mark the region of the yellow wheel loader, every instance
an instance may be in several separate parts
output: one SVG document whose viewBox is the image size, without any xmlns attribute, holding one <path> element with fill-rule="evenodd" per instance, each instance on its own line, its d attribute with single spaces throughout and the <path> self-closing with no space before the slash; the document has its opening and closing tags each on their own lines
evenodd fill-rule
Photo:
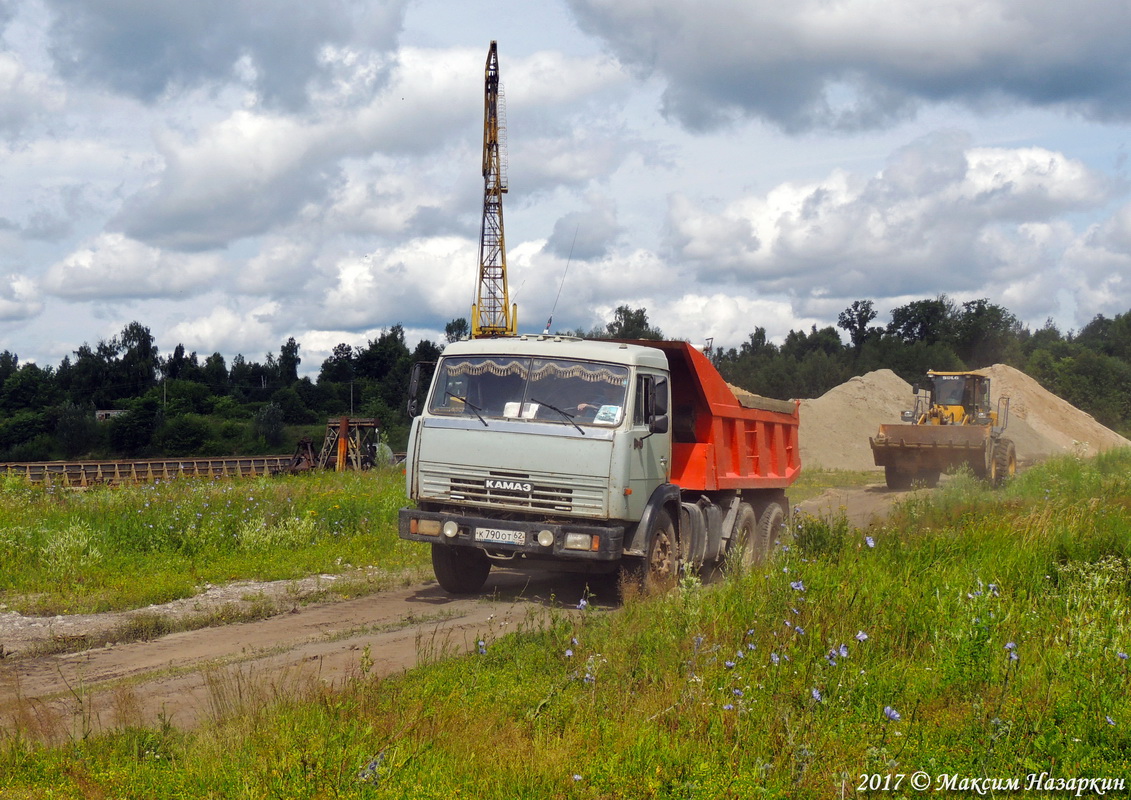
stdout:
<svg viewBox="0 0 1131 800">
<path fill-rule="evenodd" d="M 928 486 L 936 486 L 941 472 L 967 464 L 976 476 L 997 487 L 1016 472 L 1016 454 L 1013 442 L 1002 435 L 1008 423 L 1009 397 L 999 398 L 995 407 L 990 402 L 990 379 L 974 372 L 944 372 L 928 371 L 924 388 L 913 386 L 914 407 L 901 413 L 902 424 L 882 424 L 876 436 L 870 439 L 875 465 L 884 467 L 887 486 L 892 489 L 908 489 L 917 480 Z"/>
</svg>

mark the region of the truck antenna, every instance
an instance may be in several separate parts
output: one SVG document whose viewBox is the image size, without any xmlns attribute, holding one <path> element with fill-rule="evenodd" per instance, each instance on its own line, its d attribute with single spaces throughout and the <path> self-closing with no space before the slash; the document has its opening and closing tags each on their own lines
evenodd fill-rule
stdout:
<svg viewBox="0 0 1131 800">
<path fill-rule="evenodd" d="M 553 317 L 567 274 L 580 225 L 575 228 L 575 233 L 573 239 L 561 281 L 544 331 L 544 335 L 549 335 Z"/>
</svg>

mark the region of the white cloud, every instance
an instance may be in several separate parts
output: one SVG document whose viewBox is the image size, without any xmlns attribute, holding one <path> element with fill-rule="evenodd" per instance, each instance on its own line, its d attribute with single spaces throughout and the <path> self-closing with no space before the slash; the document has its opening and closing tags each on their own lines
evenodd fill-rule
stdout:
<svg viewBox="0 0 1131 800">
<path fill-rule="evenodd" d="M 285 309 L 278 303 L 272 301 L 244 309 L 227 305 L 216 306 L 206 315 L 178 323 L 167 330 L 168 341 L 185 343 L 186 349 L 200 353 L 219 352 L 229 354 L 242 353 L 250 361 L 261 361 L 266 352 L 276 352 L 286 337 L 279 336 L 279 323 L 285 319 Z"/>
<path fill-rule="evenodd" d="M 1128 28 L 1131 11 L 1121 0 L 1096 0 L 1085 13 L 1049 0 L 897 0 L 883 3 L 853 0 L 830 5 L 822 0 L 801 0 L 791 3 L 755 0 L 736 5 L 728 0 L 703 0 L 692 5 L 681 0 L 569 0 L 583 30 L 603 39 L 621 60 L 642 75 L 660 74 L 667 83 L 664 108 L 691 129 L 704 130 L 745 115 L 766 119 L 788 130 L 827 128 L 851 131 L 885 126 L 914 115 L 924 103 L 951 100 L 982 107 L 1006 101 L 1070 108 L 1100 119 L 1127 119 L 1131 112 L 1131 40 L 1110 33 Z"/>
<path fill-rule="evenodd" d="M 0 132 L 10 137 L 22 133 L 27 126 L 49 113 L 56 112 L 63 106 L 64 95 L 59 86 L 46 75 L 29 70 L 15 55 L 9 52 L 0 52 Z"/>
<path fill-rule="evenodd" d="M 30 319 L 40 314 L 43 308 L 39 290 L 34 281 L 25 276 L 17 275 L 5 275 L 0 281 L 0 322 L 10 322 Z"/>
<path fill-rule="evenodd" d="M 224 261 L 216 255 L 188 255 L 159 250 L 119 234 L 103 234 L 50 267 L 44 278 L 43 287 L 47 292 L 64 299 L 75 300 L 156 298 L 168 296 L 188 297 L 209 290 L 225 269 Z"/>
<path fill-rule="evenodd" d="M 363 256 L 342 259 L 334 266 L 335 276 L 326 282 L 329 287 L 311 315 L 314 325 L 331 329 L 364 330 L 380 327 L 387 322 L 401 322 L 408 325 L 444 317 L 451 318 L 452 310 L 465 306 L 470 309 L 478 260 L 477 244 L 454 236 L 412 240 L 396 248 Z M 469 311 L 461 311 L 458 315 L 469 316 Z"/>
<path fill-rule="evenodd" d="M 951 135 L 928 137 L 896 153 L 879 175 L 869 178 L 836 170 L 817 183 L 777 185 L 764 195 L 737 199 L 719 214 L 697 211 L 686 198 L 674 197 L 669 213 L 672 241 L 680 256 L 698 264 L 700 274 L 734 282 L 751 290 L 792 295 L 825 293 L 835 297 L 886 297 L 916 293 L 923 295 L 985 291 L 999 295 L 1004 279 L 1021 280 L 1038 264 L 1048 265 L 1050 241 L 1034 241 L 1040 225 L 1064 213 L 1089 212 L 1113 194 L 1110 182 L 1065 155 L 1038 148 L 977 148 Z M 1061 232 L 1058 253 L 1065 246 Z M 1031 260 L 1042 249 L 1038 263 Z"/>
</svg>

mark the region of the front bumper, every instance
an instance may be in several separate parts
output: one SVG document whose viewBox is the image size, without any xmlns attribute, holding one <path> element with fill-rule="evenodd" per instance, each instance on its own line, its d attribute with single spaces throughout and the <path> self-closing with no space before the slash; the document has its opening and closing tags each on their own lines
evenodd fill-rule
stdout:
<svg viewBox="0 0 1131 800">
<path fill-rule="evenodd" d="M 427 512 L 411 508 L 402 508 L 399 513 L 398 532 L 401 539 L 445 545 L 475 547 L 496 556 L 511 558 L 519 555 L 539 559 L 558 559 L 574 561 L 601 562 L 614 561 L 621 558 L 626 527 L 622 525 L 595 525 L 582 522 L 554 523 L 539 521 L 503 520 L 448 513 Z M 476 537 L 476 531 L 501 530 L 522 533 L 521 542 L 480 541 Z M 589 549 L 566 548 L 568 534 L 592 537 Z M 446 522 L 454 522 L 459 529 L 455 537 L 449 537 L 439 531 Z M 539 533 L 549 531 L 553 538 L 552 545 L 539 544 Z M 420 529 L 436 529 L 436 533 L 420 533 Z"/>
</svg>

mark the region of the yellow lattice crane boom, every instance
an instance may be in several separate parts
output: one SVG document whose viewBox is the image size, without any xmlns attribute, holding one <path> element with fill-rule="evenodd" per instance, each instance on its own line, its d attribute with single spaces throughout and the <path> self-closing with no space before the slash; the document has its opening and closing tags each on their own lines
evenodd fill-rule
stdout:
<svg viewBox="0 0 1131 800">
<path fill-rule="evenodd" d="M 507 191 L 505 152 L 505 103 L 501 91 L 496 41 L 491 41 L 485 68 L 484 117 L 482 168 L 484 180 L 484 196 L 479 257 L 479 274 L 476 300 L 472 308 L 471 337 L 476 338 L 516 335 L 517 307 L 510 304 L 507 282 L 502 197 Z"/>
</svg>

